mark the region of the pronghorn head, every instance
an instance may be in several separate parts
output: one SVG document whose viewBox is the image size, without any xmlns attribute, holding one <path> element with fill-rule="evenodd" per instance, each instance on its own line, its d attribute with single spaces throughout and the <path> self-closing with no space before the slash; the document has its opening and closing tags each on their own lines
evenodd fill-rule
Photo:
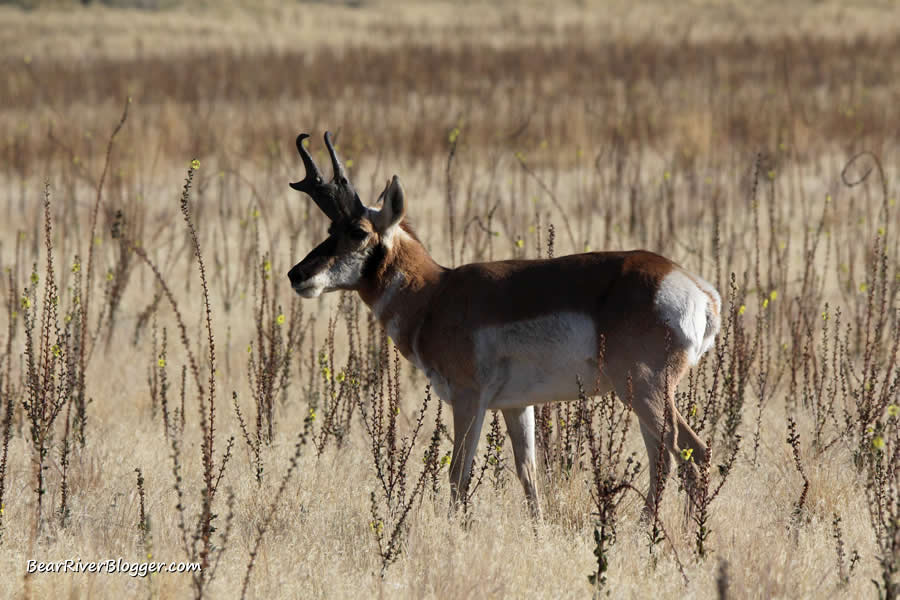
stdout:
<svg viewBox="0 0 900 600">
<path fill-rule="evenodd" d="M 290 184 L 293 189 L 306 193 L 330 219 L 329 237 L 292 268 L 288 274 L 293 289 L 303 297 L 314 298 L 325 292 L 341 289 L 358 289 L 367 277 L 371 276 L 391 245 L 392 239 L 405 213 L 404 192 L 396 175 L 387 184 L 380 197 L 383 201 L 382 210 L 367 207 L 360 201 L 332 144 L 330 133 L 325 132 L 325 142 L 333 165 L 333 180 L 326 184 L 320 171 L 302 142 L 309 134 L 299 134 L 296 143 L 298 151 L 305 165 L 306 175 L 302 181 Z"/>
</svg>

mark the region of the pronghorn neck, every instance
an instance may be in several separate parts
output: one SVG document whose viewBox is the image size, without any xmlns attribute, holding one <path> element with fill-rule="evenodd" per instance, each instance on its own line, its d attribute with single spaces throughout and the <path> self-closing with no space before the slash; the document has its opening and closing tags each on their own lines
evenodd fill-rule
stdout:
<svg viewBox="0 0 900 600">
<path fill-rule="evenodd" d="M 360 296 L 386 329 L 404 356 L 412 358 L 414 337 L 433 295 L 439 286 L 443 275 L 448 270 L 436 263 L 409 227 L 402 223 L 383 247 L 384 257 L 366 283 L 359 290 Z"/>
</svg>

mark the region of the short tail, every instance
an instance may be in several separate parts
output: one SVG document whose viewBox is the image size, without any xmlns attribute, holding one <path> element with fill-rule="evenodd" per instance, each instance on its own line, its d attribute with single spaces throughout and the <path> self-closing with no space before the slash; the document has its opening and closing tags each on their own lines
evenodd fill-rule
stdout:
<svg viewBox="0 0 900 600">
<path fill-rule="evenodd" d="M 709 289 L 711 291 L 709 300 L 706 306 L 706 325 L 703 336 L 698 355 L 698 359 L 709 349 L 713 346 L 715 338 L 720 330 L 721 324 L 721 319 L 720 315 L 721 307 L 721 298 L 716 290 L 710 286 Z"/>
<path fill-rule="evenodd" d="M 712 347 L 721 325 L 721 297 L 714 287 L 704 280 L 686 271 L 679 269 L 667 275 L 662 282 L 655 298 L 656 307 L 663 320 L 668 323 L 680 344 L 686 350 L 689 364 L 695 365 L 704 353 Z"/>
</svg>

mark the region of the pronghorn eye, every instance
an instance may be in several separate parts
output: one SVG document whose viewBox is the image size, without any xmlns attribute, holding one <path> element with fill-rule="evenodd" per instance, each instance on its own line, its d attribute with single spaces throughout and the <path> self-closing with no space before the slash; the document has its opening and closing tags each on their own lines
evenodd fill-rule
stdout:
<svg viewBox="0 0 900 600">
<path fill-rule="evenodd" d="M 357 241 L 361 241 L 367 238 L 369 234 L 365 229 L 359 228 L 354 228 L 349 231 L 349 236 L 353 239 Z"/>
</svg>

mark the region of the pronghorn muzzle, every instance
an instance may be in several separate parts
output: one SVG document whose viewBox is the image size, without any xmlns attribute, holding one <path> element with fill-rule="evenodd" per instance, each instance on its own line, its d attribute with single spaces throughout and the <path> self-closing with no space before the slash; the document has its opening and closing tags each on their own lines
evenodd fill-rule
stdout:
<svg viewBox="0 0 900 600">
<path fill-rule="evenodd" d="M 336 241 L 333 237 L 329 237 L 314 249 L 299 263 L 292 267 L 288 274 L 292 288 L 299 294 L 304 295 L 303 291 L 316 286 L 312 280 L 315 276 L 326 271 L 333 261 L 336 249 Z"/>
</svg>

